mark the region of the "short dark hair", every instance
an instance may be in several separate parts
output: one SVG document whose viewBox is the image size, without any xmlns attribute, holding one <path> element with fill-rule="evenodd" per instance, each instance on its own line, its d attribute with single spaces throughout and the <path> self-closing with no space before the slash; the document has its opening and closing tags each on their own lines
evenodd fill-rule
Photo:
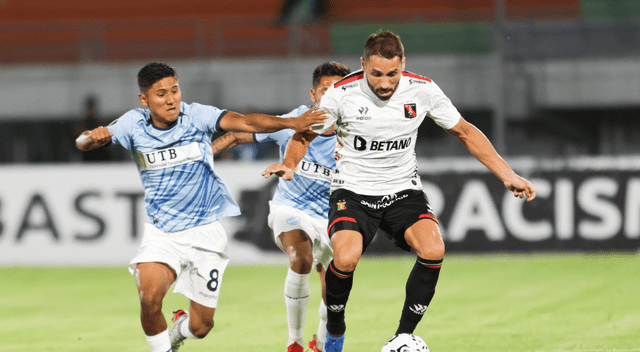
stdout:
<svg viewBox="0 0 640 352">
<path fill-rule="evenodd" d="M 392 59 L 397 56 L 401 59 L 404 57 L 404 48 L 399 36 L 389 31 L 380 31 L 371 35 L 370 35 L 366 42 L 364 50 L 364 59 L 367 60 L 370 56 L 378 55 L 388 59 Z"/>
<path fill-rule="evenodd" d="M 175 70 L 171 67 L 165 63 L 159 62 L 152 62 L 143 67 L 138 73 L 138 84 L 141 91 L 144 91 L 151 87 L 155 83 L 160 80 L 167 77 L 173 77 L 177 78 L 177 74 Z"/>
<path fill-rule="evenodd" d="M 320 83 L 322 77 L 333 76 L 338 76 L 343 77 L 351 73 L 350 69 L 345 65 L 338 63 L 334 61 L 330 61 L 322 64 L 315 68 L 313 72 L 313 88 L 315 89 Z"/>
</svg>

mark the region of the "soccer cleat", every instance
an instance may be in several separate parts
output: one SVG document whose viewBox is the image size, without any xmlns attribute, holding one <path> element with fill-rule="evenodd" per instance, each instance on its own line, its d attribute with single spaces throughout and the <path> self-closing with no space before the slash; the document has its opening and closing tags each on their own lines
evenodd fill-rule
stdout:
<svg viewBox="0 0 640 352">
<path fill-rule="evenodd" d="M 304 352 L 304 348 L 296 342 L 294 342 L 294 343 L 288 346 L 287 351 L 288 352 Z"/>
<path fill-rule="evenodd" d="M 327 336 L 325 344 L 325 352 L 342 352 L 343 350 L 344 335 L 337 337 L 335 337 L 331 335 L 327 332 Z"/>
<path fill-rule="evenodd" d="M 313 352 L 323 352 L 323 350 L 321 350 L 317 344 L 317 337 L 315 333 L 313 336 L 313 338 L 308 344 L 308 348 Z M 323 345 L 322 347 L 324 347 Z"/>
<path fill-rule="evenodd" d="M 170 337 L 172 352 L 177 352 L 184 343 L 186 337 L 181 335 L 179 331 L 179 327 L 181 323 L 189 317 L 188 313 L 181 309 L 173 313 L 175 314 L 172 319 L 173 325 L 170 332 Z"/>
</svg>

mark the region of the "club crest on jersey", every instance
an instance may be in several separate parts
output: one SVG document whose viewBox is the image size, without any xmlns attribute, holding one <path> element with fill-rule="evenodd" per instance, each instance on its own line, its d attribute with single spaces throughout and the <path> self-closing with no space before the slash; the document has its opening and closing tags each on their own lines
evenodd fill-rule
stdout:
<svg viewBox="0 0 640 352">
<path fill-rule="evenodd" d="M 416 108 L 416 104 L 414 103 L 407 103 L 409 104 L 404 104 L 404 109 L 405 117 L 411 119 L 416 117 L 417 115 Z"/>
<path fill-rule="evenodd" d="M 346 210 L 346 202 L 345 200 L 341 200 L 336 203 L 338 212 L 339 211 L 342 210 Z"/>
</svg>

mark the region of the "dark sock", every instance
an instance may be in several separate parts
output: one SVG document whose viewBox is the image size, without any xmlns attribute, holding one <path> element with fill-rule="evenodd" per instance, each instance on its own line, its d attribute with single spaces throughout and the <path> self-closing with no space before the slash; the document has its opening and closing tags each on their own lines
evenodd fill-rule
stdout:
<svg viewBox="0 0 640 352">
<path fill-rule="evenodd" d="M 329 266 L 329 270 L 326 271 L 326 279 L 327 331 L 333 335 L 340 335 L 344 334 L 346 327 L 344 317 L 344 312 L 353 282 L 353 272 L 344 272 L 336 269 L 332 260 Z"/>
<path fill-rule="evenodd" d="M 416 262 L 409 276 L 406 286 L 406 297 L 398 329 L 396 334 L 405 333 L 412 334 L 418 324 L 422 318 L 435 293 L 435 289 L 438 279 L 442 260 L 428 260 L 418 257 Z"/>
</svg>

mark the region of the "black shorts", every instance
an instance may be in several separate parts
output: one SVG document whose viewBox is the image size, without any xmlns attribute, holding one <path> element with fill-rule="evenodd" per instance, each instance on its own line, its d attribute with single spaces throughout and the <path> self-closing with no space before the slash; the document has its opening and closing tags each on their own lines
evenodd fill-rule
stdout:
<svg viewBox="0 0 640 352">
<path fill-rule="evenodd" d="M 342 230 L 349 230 L 358 231 L 363 237 L 363 253 L 373 240 L 378 228 L 384 231 L 397 247 L 410 252 L 411 248 L 407 243 L 404 236 L 405 232 L 411 225 L 424 218 L 431 219 L 438 222 L 432 211 L 425 193 L 419 190 L 405 190 L 388 196 L 370 196 L 360 195 L 344 189 L 339 189 L 332 192 L 330 196 L 330 204 L 328 233 L 330 238 L 335 232 Z"/>
</svg>

